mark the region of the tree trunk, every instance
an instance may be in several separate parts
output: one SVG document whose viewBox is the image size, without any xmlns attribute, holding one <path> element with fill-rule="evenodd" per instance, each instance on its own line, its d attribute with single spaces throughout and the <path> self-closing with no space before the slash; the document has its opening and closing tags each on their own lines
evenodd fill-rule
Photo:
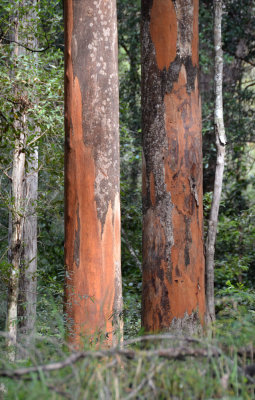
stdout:
<svg viewBox="0 0 255 400">
<path fill-rule="evenodd" d="M 204 279 L 203 226 L 202 169 L 201 108 L 198 87 L 198 0 L 142 0 L 142 120 L 143 142 L 143 276 L 142 299 L 142 324 L 146 331 L 174 330 L 192 332 L 200 330 L 204 320 L 205 306 Z"/>
<path fill-rule="evenodd" d="M 112 342 L 114 333 L 121 332 L 122 291 L 121 286 L 120 251 L 120 211 L 119 188 L 119 135 L 118 112 L 118 79 L 116 5 L 114 0 L 99 2 L 89 0 L 85 2 L 65 0 L 65 130 L 66 134 L 65 147 L 65 257 L 66 273 L 65 306 L 70 342 L 80 344 L 80 336 L 94 337 L 101 333 Z"/>
<path fill-rule="evenodd" d="M 24 220 L 23 213 L 23 184 L 25 164 L 25 154 L 24 150 L 25 146 L 25 137 L 19 118 L 14 121 L 15 136 L 12 171 L 12 187 L 11 191 L 12 195 L 12 215 L 9 219 L 11 224 L 10 235 L 10 244 L 9 259 L 11 266 L 9 284 L 8 289 L 7 308 L 6 329 L 8 334 L 7 345 L 10 360 L 14 362 L 15 356 L 15 346 L 17 339 L 17 313 L 19 281 L 19 277 L 21 258 L 23 235 L 23 224 Z M 11 38 L 14 42 L 12 54 L 12 61 L 14 65 L 17 63 L 18 51 L 18 46 L 14 43 L 18 41 L 18 13 L 16 13 L 11 20 L 12 32 Z M 14 106 L 13 113 L 18 115 L 19 111 L 18 106 Z M 17 91 L 15 86 L 14 88 L 14 92 L 17 97 Z M 22 101 L 20 98 L 20 109 L 22 106 Z M 23 121 L 23 125 L 25 122 L 25 115 Z M 13 75 L 15 74 L 15 69 Z"/>
<path fill-rule="evenodd" d="M 208 230 L 206 242 L 206 294 L 207 312 L 206 317 L 207 323 L 213 322 L 215 318 L 214 287 L 214 262 L 215 244 L 217 231 L 218 217 L 223 179 L 226 140 L 225 135 L 223 112 L 222 85 L 223 79 L 223 56 L 221 40 L 222 3 L 222 0 L 214 0 L 214 37 L 215 59 L 215 73 L 214 77 L 215 93 L 215 101 L 214 120 L 216 141 L 217 153 L 213 196 L 208 226 Z"/>
<path fill-rule="evenodd" d="M 24 184 L 25 214 L 23 229 L 23 240 L 22 267 L 20 272 L 19 285 L 18 321 L 18 341 L 22 343 L 22 347 L 26 350 L 33 345 L 33 341 L 35 332 L 36 312 L 37 290 L 37 214 L 36 210 L 38 190 L 38 152 L 35 148 L 29 159 Z M 21 358 L 26 356 L 26 352 L 21 350 L 17 352 Z"/>
<path fill-rule="evenodd" d="M 25 215 L 23 229 L 23 240 L 22 267 L 20 272 L 19 287 L 18 320 L 18 339 L 22 344 L 25 349 L 32 346 L 35 331 L 36 311 L 37 289 L 37 211 L 36 211 L 38 191 L 38 147 L 34 146 L 29 150 L 27 166 L 25 171 L 24 188 L 24 211 Z M 32 0 L 23 4 L 28 8 L 23 25 L 24 32 L 31 25 L 36 19 L 36 8 L 37 0 Z M 37 40 L 34 34 L 30 34 L 26 43 L 29 48 L 37 49 Z M 30 52 L 26 51 L 26 54 L 30 56 L 32 70 L 37 63 L 37 53 Z M 18 354 L 21 358 L 26 355 L 20 348 Z M 29 133 L 27 135 L 29 139 Z"/>
</svg>

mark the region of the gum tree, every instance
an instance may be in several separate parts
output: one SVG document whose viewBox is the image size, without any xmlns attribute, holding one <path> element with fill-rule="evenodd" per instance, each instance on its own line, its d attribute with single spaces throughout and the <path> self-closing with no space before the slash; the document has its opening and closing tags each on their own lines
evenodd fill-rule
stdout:
<svg viewBox="0 0 255 400">
<path fill-rule="evenodd" d="M 202 169 L 201 113 L 198 86 L 198 0 L 142 0 L 142 120 L 143 142 L 143 278 L 142 301 L 142 324 L 147 331 L 169 330 L 174 328 L 192 332 L 197 330 L 204 321 L 205 305 L 204 277 L 203 223 Z"/>
<path fill-rule="evenodd" d="M 65 130 L 66 134 L 65 147 L 65 253 L 66 275 L 65 305 L 70 341 L 77 344 L 81 335 L 94 336 L 101 332 L 112 340 L 114 330 L 120 330 L 120 315 L 122 307 L 121 275 L 120 264 L 120 211 L 119 188 L 119 157 L 118 86 L 116 5 L 114 0 L 99 2 L 89 0 L 85 2 L 66 0 L 64 4 L 65 8 Z"/>
</svg>

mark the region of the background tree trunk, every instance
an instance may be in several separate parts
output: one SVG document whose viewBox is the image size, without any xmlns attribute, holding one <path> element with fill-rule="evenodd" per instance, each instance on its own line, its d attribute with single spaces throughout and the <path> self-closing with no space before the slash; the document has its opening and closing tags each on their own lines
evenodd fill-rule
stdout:
<svg viewBox="0 0 255 400">
<path fill-rule="evenodd" d="M 222 6 L 222 0 L 214 0 L 214 38 L 215 60 L 215 73 L 214 77 L 215 93 L 215 101 L 214 120 L 216 141 L 217 153 L 213 196 L 208 227 L 208 232 L 206 242 L 206 293 L 207 313 L 206 315 L 207 323 L 213 322 L 215 318 L 214 287 L 214 261 L 215 245 L 217 230 L 219 208 L 222 188 L 225 157 L 225 148 L 226 142 L 224 125 L 223 112 L 222 86 L 223 78 L 223 56 L 221 38 Z"/>
<path fill-rule="evenodd" d="M 28 166 L 24 183 L 25 214 L 23 229 L 23 241 L 22 264 L 19 280 L 19 292 L 18 315 L 18 340 L 22 342 L 25 349 L 32 346 L 35 332 L 36 312 L 37 290 L 37 214 L 36 210 L 38 191 L 38 151 L 36 147 L 30 155 L 30 159 L 28 162 Z M 23 357 L 24 353 L 19 350 L 19 356 Z"/>
<path fill-rule="evenodd" d="M 25 173 L 23 193 L 24 199 L 24 210 L 23 241 L 22 262 L 19 280 L 18 324 L 18 339 L 23 345 L 25 349 L 33 345 L 33 339 L 35 331 L 37 291 L 37 211 L 36 211 L 38 192 L 38 147 L 33 145 L 29 150 L 27 165 Z M 23 17 L 23 29 L 27 36 L 26 44 L 28 48 L 37 49 L 38 43 L 35 35 L 36 27 L 36 10 L 37 0 L 32 0 L 23 4 L 27 9 Z M 30 57 L 31 69 L 35 71 L 38 57 L 36 52 L 31 52 L 23 50 L 26 55 Z M 35 128 L 36 132 L 33 132 L 33 141 L 39 135 L 38 128 Z M 18 357 L 26 356 L 20 347 L 18 351 Z M 29 140 L 29 133 L 26 126 L 27 136 Z"/>
<path fill-rule="evenodd" d="M 65 254 L 66 276 L 65 305 L 69 334 L 69 341 L 78 344 L 82 335 L 95 336 L 101 332 L 112 341 L 113 332 L 121 331 L 120 316 L 122 308 L 121 272 L 120 265 L 120 211 L 119 188 L 119 151 L 118 90 L 117 39 L 116 8 L 115 0 L 100 2 L 89 0 L 85 2 L 65 0 L 65 129 L 66 133 L 65 150 Z"/>
<path fill-rule="evenodd" d="M 18 100 L 18 95 L 16 86 L 14 86 L 14 93 L 16 97 L 16 104 L 13 108 L 13 113 L 17 115 L 14 124 L 14 131 L 15 139 L 13 156 L 12 175 L 12 187 L 11 191 L 12 197 L 12 214 L 8 221 L 11 223 L 10 236 L 10 244 L 9 259 L 11 266 L 8 290 L 7 307 L 6 329 L 9 336 L 7 340 L 7 346 L 9 349 L 9 357 L 12 362 L 15 358 L 15 346 L 17 339 L 17 322 L 18 288 L 23 236 L 23 224 L 24 220 L 23 211 L 23 184 L 25 164 L 25 136 L 22 128 L 25 122 L 25 115 L 22 115 L 22 122 L 18 115 L 22 113 L 24 104 L 21 96 Z M 16 43 L 18 40 L 18 36 L 19 22 L 18 11 L 16 11 L 10 22 L 12 31 L 11 38 L 13 42 L 12 61 L 14 65 L 12 76 L 15 77 L 15 67 L 18 60 L 18 47 Z"/>
<path fill-rule="evenodd" d="M 143 141 L 143 277 L 142 300 L 142 324 L 146 331 L 154 331 L 174 329 L 192 332 L 197 331 L 203 322 L 205 310 L 204 275 L 203 230 L 202 161 L 201 120 L 200 100 L 198 89 L 198 0 L 167 0 L 142 0 L 142 119 Z"/>
</svg>

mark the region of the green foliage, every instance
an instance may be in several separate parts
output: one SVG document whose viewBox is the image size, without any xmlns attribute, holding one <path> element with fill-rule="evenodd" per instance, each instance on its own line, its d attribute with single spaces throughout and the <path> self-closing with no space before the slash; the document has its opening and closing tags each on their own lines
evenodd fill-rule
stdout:
<svg viewBox="0 0 255 400">
<path fill-rule="evenodd" d="M 225 287 L 227 280 L 234 284 L 241 283 L 248 287 L 254 286 L 255 256 L 254 246 L 255 238 L 255 233 L 254 220 L 255 210 L 254 205 L 249 210 L 242 211 L 238 216 L 233 215 L 229 217 L 225 215 L 221 215 L 218 226 L 219 234 L 218 232 L 216 251 L 216 287 L 219 288 Z"/>
</svg>

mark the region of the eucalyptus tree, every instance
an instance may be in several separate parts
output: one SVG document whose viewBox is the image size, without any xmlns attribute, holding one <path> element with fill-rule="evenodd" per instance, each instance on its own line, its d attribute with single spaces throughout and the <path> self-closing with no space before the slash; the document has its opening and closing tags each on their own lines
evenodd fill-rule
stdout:
<svg viewBox="0 0 255 400">
<path fill-rule="evenodd" d="M 201 123 L 201 107 L 198 86 L 198 0 L 167 0 L 142 0 L 142 120 L 143 142 L 143 277 L 142 300 L 142 324 L 147 331 L 153 331 L 175 329 L 194 332 L 204 323 L 205 305 L 203 234 L 202 156 Z"/>
<path fill-rule="evenodd" d="M 120 257 L 119 149 L 118 96 L 117 30 L 116 9 L 115 0 L 100 2 L 89 0 L 85 2 L 66 0 L 64 4 L 65 20 L 65 130 L 66 134 L 65 147 L 65 257 L 66 273 L 65 306 L 70 341 L 77 345 L 80 341 L 80 336 L 86 335 L 93 337 L 102 332 L 112 342 L 115 332 L 121 330 L 120 316 L 122 309 L 122 299 Z"/>
</svg>

